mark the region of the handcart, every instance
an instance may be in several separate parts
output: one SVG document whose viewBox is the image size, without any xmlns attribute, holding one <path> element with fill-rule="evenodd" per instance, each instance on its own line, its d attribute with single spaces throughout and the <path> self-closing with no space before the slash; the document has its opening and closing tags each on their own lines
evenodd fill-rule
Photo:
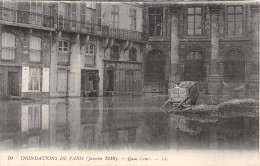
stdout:
<svg viewBox="0 0 260 166">
<path fill-rule="evenodd" d="M 173 84 L 169 85 L 169 91 L 168 89 L 169 98 L 164 104 L 161 108 L 164 108 L 166 105 L 171 104 L 173 107 L 173 109 L 179 109 L 188 108 L 196 104 L 199 94 L 197 86 L 197 83 L 193 81 L 184 81 L 178 84 Z"/>
</svg>

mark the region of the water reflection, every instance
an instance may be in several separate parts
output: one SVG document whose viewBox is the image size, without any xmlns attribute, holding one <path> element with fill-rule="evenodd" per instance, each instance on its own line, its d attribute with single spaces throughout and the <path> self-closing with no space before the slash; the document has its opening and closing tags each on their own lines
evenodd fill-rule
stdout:
<svg viewBox="0 0 260 166">
<path fill-rule="evenodd" d="M 6 101 L 0 103 L 0 150 L 21 149 L 54 149 L 63 150 L 80 149 L 84 150 L 89 149 L 148 149 L 215 149 L 258 149 L 258 118 L 246 118 L 246 117 L 219 119 L 214 121 L 205 121 L 193 120 L 187 117 L 176 115 L 168 115 L 160 111 L 154 103 L 142 102 L 141 99 L 132 99 L 120 97 L 121 98 L 57 98 L 39 102 L 31 101 Z"/>
</svg>

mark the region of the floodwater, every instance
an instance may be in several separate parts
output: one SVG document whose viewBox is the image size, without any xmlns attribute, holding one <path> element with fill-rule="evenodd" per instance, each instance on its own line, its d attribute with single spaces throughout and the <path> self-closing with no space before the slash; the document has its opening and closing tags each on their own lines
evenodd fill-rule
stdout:
<svg viewBox="0 0 260 166">
<path fill-rule="evenodd" d="M 111 97 L 107 98 L 57 98 L 41 101 L 0 101 L 0 150 L 54 149 L 57 150 L 97 150 L 101 149 L 126 150 L 178 150 L 187 149 L 210 150 L 222 149 L 231 150 L 258 150 L 259 118 L 240 117 L 232 118 L 216 118 L 213 120 L 192 120 L 184 116 L 168 115 L 160 110 L 163 102 L 157 102 L 139 97 L 135 98 L 125 97 Z"/>
</svg>

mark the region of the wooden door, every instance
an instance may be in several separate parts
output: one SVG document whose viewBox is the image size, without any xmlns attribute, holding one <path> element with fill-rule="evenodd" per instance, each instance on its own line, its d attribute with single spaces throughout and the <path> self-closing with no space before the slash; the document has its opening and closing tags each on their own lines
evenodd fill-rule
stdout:
<svg viewBox="0 0 260 166">
<path fill-rule="evenodd" d="M 18 96 L 19 96 L 19 88 L 18 77 L 18 73 L 16 72 L 8 72 L 8 79 L 9 91 L 9 95 Z"/>
</svg>

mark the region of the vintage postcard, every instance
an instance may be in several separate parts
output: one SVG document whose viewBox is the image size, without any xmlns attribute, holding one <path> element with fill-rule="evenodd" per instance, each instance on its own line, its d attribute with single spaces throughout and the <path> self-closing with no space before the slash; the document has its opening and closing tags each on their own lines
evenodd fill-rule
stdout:
<svg viewBox="0 0 260 166">
<path fill-rule="evenodd" d="M 100 165 L 107 166 L 124 165 L 135 166 L 155 165 L 163 166 L 260 166 L 259 149 L 259 5 L 259 1 L 233 0 L 159 0 L 129 1 L 89 1 L 85 0 L 65 1 L 0 0 L 0 166 L 88 166 Z"/>
</svg>

